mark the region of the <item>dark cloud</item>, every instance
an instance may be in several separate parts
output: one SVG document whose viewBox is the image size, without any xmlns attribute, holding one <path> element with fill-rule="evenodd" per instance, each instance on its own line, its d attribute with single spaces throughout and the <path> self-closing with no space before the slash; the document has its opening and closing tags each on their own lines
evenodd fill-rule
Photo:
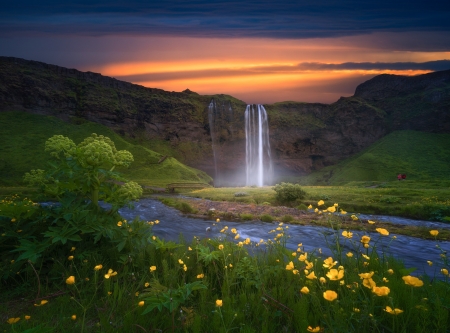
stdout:
<svg viewBox="0 0 450 333">
<path fill-rule="evenodd" d="M 420 63 L 410 62 L 380 63 L 382 62 L 366 62 L 358 63 L 350 62 L 337 64 L 315 63 L 301 63 L 295 66 L 261 66 L 248 68 L 234 69 L 213 69 L 188 71 L 166 72 L 147 73 L 132 75 L 116 76 L 117 79 L 138 83 L 144 82 L 189 79 L 206 78 L 250 76 L 264 75 L 278 73 L 293 73 L 308 71 L 322 71 L 345 70 L 428 70 L 433 71 L 446 70 L 450 70 L 450 60 L 440 60 Z"/>
<path fill-rule="evenodd" d="M 130 0 L 91 1 L 20 0 L 7 2 L 0 9 L 0 31 L 4 34 L 38 32 L 56 34 L 82 34 L 93 35 L 116 34 L 147 34 L 210 37 L 259 37 L 282 38 L 303 38 L 345 36 L 369 33 L 379 31 L 450 31 L 450 2 L 440 1 L 394 1 L 378 0 L 373 2 L 336 0 L 314 1 L 216 1 L 212 0 L 186 1 L 179 0 L 159 1 Z"/>
</svg>

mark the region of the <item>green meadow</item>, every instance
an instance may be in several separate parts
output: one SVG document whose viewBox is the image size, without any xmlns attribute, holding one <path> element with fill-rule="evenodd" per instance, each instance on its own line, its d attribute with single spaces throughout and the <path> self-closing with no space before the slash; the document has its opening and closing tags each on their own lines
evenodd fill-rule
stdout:
<svg viewBox="0 0 450 333">
<path fill-rule="evenodd" d="M 343 221 L 352 213 L 373 213 L 446 221 L 450 215 L 450 180 L 444 166 L 450 154 L 446 136 L 411 132 L 396 132 L 345 163 L 352 171 L 341 177 L 344 164 L 337 165 L 335 171 L 325 170 L 304 179 L 298 179 L 305 194 L 283 203 L 272 188 L 209 188 L 185 191 L 186 195 L 205 199 L 274 206 L 284 205 L 313 210 L 319 207 L 326 223 L 332 227 L 323 246 L 331 248 L 332 256 L 324 258 L 319 249 L 306 251 L 303 243 L 294 250 L 287 249 L 286 243 L 290 236 L 288 223 L 276 223 L 266 238 L 256 241 L 242 238 L 238 231 L 217 219 L 216 224 L 221 227 L 221 237 L 185 239 L 181 236 L 177 242 L 163 240 L 154 234 L 153 227 L 166 221 L 123 220 L 117 210 L 145 193 L 145 187 L 163 187 L 172 182 L 210 182 L 210 178 L 200 171 L 187 167 L 171 156 L 166 158 L 168 150 L 157 152 L 122 138 L 105 127 L 76 119 L 67 124 L 53 117 L 4 112 L 0 114 L 1 134 L 0 161 L 2 196 L 0 204 L 0 328 L 6 332 L 369 332 L 448 332 L 450 327 L 450 265 L 446 251 L 440 248 L 443 230 L 423 230 L 441 253 L 429 261 L 435 268 L 435 276 L 417 276 L 414 267 L 407 267 L 381 250 L 396 238 L 387 227 L 358 226 L 366 235 L 357 238 Z M 416 147 L 403 156 L 391 149 L 390 140 L 404 149 L 414 138 Z M 380 168 L 371 179 L 363 168 L 370 159 Z M 49 198 L 58 201 L 59 205 L 41 205 L 32 198 Z M 32 169 L 47 170 L 28 174 L 27 179 L 35 185 L 26 188 L 23 175 Z M 100 210 L 97 200 L 106 200 L 112 207 Z M 395 180 L 396 173 L 407 173 L 407 180 Z M 369 236 L 371 232 L 379 232 L 382 242 Z M 335 214 L 341 207 L 347 211 L 347 215 Z M 429 144 L 433 145 L 431 156 L 425 153 Z M 127 150 L 135 158 L 132 163 L 128 154 L 119 150 Z M 55 135 L 65 135 L 56 139 L 48 140 Z M 111 138 L 112 143 L 100 135 Z"/>
</svg>

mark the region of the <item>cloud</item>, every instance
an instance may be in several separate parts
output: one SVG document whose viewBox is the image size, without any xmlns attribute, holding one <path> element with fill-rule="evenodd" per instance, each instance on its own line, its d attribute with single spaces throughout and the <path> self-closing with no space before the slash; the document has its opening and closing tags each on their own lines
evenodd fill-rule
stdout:
<svg viewBox="0 0 450 333">
<path fill-rule="evenodd" d="M 157 1 L 124 0 L 98 1 L 66 1 L 44 0 L 37 2 L 33 0 L 20 0 L 9 2 L 0 8 L 0 31 L 4 34 L 12 34 L 37 32 L 51 34 L 107 35 L 111 34 L 154 35 L 229 38 L 233 37 L 284 38 L 288 39 L 348 36 L 367 34 L 378 31 L 450 31 L 450 3 L 444 2 L 437 4 L 421 1 L 393 1 L 381 0 L 369 2 L 351 0 L 299 1 L 282 0 L 276 1 L 219 1 L 215 0 Z"/>
<path fill-rule="evenodd" d="M 450 70 L 450 60 L 439 60 L 420 63 L 412 62 L 396 62 L 392 63 L 370 62 L 361 62 L 363 63 L 350 62 L 334 64 L 311 62 L 305 62 L 292 66 L 251 66 L 243 68 L 233 69 L 216 68 L 204 70 L 181 71 L 159 72 L 147 73 L 131 75 L 115 75 L 116 78 L 121 80 L 139 83 L 140 82 L 159 81 L 189 79 L 231 77 L 254 76 L 265 76 L 269 74 L 292 74 L 310 71 L 332 71 L 355 70 L 367 71 L 374 70 L 378 71 L 382 70 L 391 71 L 405 71 L 409 70 L 413 71 L 422 70 L 436 71 L 443 70 Z"/>
</svg>

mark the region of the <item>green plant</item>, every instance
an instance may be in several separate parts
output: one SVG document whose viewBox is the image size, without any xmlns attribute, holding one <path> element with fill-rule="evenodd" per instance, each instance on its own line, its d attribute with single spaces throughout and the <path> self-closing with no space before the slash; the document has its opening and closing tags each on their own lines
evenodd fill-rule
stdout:
<svg viewBox="0 0 450 333">
<path fill-rule="evenodd" d="M 289 215 L 285 215 L 281 217 L 281 221 L 285 223 L 288 223 L 293 221 L 294 220 L 293 216 Z"/>
<path fill-rule="evenodd" d="M 269 223 L 273 222 L 274 218 L 270 215 L 268 214 L 264 214 L 260 216 L 260 220 L 263 222 L 267 222 Z"/>
<path fill-rule="evenodd" d="M 240 217 L 242 220 L 249 221 L 254 219 L 254 218 L 253 214 L 247 213 L 242 213 L 241 215 L 240 213 Z"/>
<path fill-rule="evenodd" d="M 286 183 L 282 183 L 280 184 L 276 184 L 273 189 L 276 193 L 276 199 L 280 202 L 287 202 L 287 203 L 295 201 L 304 199 L 306 195 L 306 193 L 301 187 L 299 184 Z"/>
</svg>

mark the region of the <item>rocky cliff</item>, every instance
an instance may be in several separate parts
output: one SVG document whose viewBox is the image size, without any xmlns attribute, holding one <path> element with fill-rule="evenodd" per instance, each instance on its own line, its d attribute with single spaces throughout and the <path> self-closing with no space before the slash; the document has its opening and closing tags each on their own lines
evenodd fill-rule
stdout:
<svg viewBox="0 0 450 333">
<path fill-rule="evenodd" d="M 97 74 L 64 68 L 39 62 L 0 56 L 0 111 L 21 110 L 39 114 L 56 116 L 68 121 L 84 118 L 110 127 L 123 136 L 138 137 L 142 140 L 163 140 L 182 153 L 183 162 L 207 172 L 216 179 L 216 185 L 241 184 L 245 158 L 244 103 L 230 96 L 224 95 L 202 96 L 188 90 L 179 93 L 144 87 Z M 358 86 L 354 96 L 340 99 L 332 104 L 284 102 L 265 106 L 269 115 L 271 148 L 276 174 L 306 174 L 337 162 L 358 152 L 393 130 L 408 129 L 436 132 L 450 132 L 450 70 L 412 77 L 381 75 Z"/>
</svg>

